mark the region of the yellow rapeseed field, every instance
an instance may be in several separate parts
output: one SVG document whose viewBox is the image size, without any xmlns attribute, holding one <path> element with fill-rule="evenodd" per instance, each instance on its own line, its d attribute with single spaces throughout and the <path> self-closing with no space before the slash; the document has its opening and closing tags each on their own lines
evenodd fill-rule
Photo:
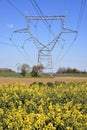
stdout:
<svg viewBox="0 0 87 130">
<path fill-rule="evenodd" d="M 54 83 L 48 83 L 44 85 L 43 83 L 35 83 L 31 85 L 25 85 L 24 83 L 6 84 L 0 84 L 0 130 L 87 130 L 87 83 L 85 82 L 76 82 L 68 83 L 60 82 L 56 82 Z"/>
</svg>

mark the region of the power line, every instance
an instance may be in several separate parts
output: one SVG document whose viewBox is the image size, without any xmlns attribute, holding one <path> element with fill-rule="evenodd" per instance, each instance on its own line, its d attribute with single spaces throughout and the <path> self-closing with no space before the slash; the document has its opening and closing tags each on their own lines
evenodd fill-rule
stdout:
<svg viewBox="0 0 87 130">
<path fill-rule="evenodd" d="M 20 54 L 25 58 L 26 58 L 24 54 L 20 51 L 19 47 L 15 45 L 14 41 L 13 41 L 11 37 L 10 40 L 14 46 L 16 46 L 17 49 Z"/>
<path fill-rule="evenodd" d="M 13 34 L 12 33 L 10 40 L 13 44 L 15 46 L 16 46 L 17 49 L 21 55 L 25 58 L 27 58 L 24 56 L 26 55 L 31 63 L 33 64 L 32 60 L 31 59 L 28 54 L 24 48 L 24 46 L 23 44 L 21 48 L 20 46 L 20 48 L 24 51 L 25 55 L 22 53 L 22 50 L 21 52 L 18 46 L 16 45 L 15 44 L 13 40 L 12 39 Z"/>
<path fill-rule="evenodd" d="M 34 64 L 26 50 L 25 51 L 24 47 L 22 47 L 23 50 L 26 55 L 31 63 L 34 65 Z"/>
<path fill-rule="evenodd" d="M 59 53 L 58 54 L 55 61 L 54 62 L 53 67 L 55 67 L 57 63 L 57 61 L 60 57 L 63 51 L 65 44 L 65 42 L 64 42 Z"/>
<path fill-rule="evenodd" d="M 16 47 L 19 53 L 25 58 L 26 58 L 24 54 L 20 51 L 19 47 L 21 48 L 20 46 L 15 45 L 14 43 L 12 44 L 1 42 L 0 43 L 0 44 L 8 46 L 12 46 Z M 30 62 L 34 65 L 28 54 L 25 50 L 26 49 L 22 48 L 23 50 L 26 55 L 29 59 Z"/>
<path fill-rule="evenodd" d="M 32 0 L 27 0 L 30 1 L 32 5 L 38 14 L 39 16 L 40 14 L 40 13 Z"/>
<path fill-rule="evenodd" d="M 30 0 L 31 3 L 36 11 L 40 17 L 44 17 L 44 15 L 39 6 L 35 0 Z M 46 21 L 45 26 L 47 24 L 49 27 L 49 23 L 45 20 L 43 21 Z"/>
<path fill-rule="evenodd" d="M 77 23 L 77 30 L 79 30 L 83 17 L 86 5 L 87 0 L 82 0 L 81 3 L 80 8 L 79 15 Z"/>
<path fill-rule="evenodd" d="M 68 48 L 62 57 L 58 61 L 56 60 L 55 64 L 54 64 L 54 67 L 57 65 L 57 63 L 60 63 L 64 58 L 70 50 L 72 46 L 76 40 L 78 34 L 76 34 L 73 40 Z M 60 52 L 61 54 L 58 55 L 58 57 L 56 59 L 58 59 L 60 55 L 62 54 L 62 51 Z M 62 49 L 62 50 L 64 50 Z"/>
<path fill-rule="evenodd" d="M 21 52 L 19 48 L 21 48 L 21 46 L 16 45 L 13 41 L 11 37 L 10 39 L 7 37 L 2 36 L 5 38 L 8 38 L 12 44 L 3 42 L 0 42 L 1 45 L 12 46 L 16 47 L 19 53 L 25 58 L 26 58 L 25 55 Z M 1 36 L 1 35 L 0 34 L 0 36 Z"/>
<path fill-rule="evenodd" d="M 44 15 L 36 1 L 37 0 L 33 0 L 41 16 L 42 15 L 44 18 Z M 45 20 L 48 26 L 49 26 L 49 22 L 48 24 L 47 20 Z"/>
<path fill-rule="evenodd" d="M 28 57 L 29 61 L 32 61 L 30 62 L 34 65 L 33 61 L 31 60 L 30 56 L 27 52 L 24 47 L 27 40 L 29 40 L 27 41 L 31 40 L 31 38 L 27 38 L 22 45 L 22 49 L 27 57 Z"/>
<path fill-rule="evenodd" d="M 21 52 L 19 48 L 20 46 L 15 45 L 13 41 L 11 40 L 13 44 L 6 43 L 2 42 L 0 42 L 0 44 L 8 46 L 12 46 L 16 47 L 19 53 L 25 58 L 24 54 Z"/>
<path fill-rule="evenodd" d="M 5 45 L 18 47 L 17 45 L 10 44 L 8 43 L 0 42 L 0 44 Z"/>
<path fill-rule="evenodd" d="M 49 25 L 48 21 L 46 19 L 42 19 L 45 17 L 39 6 L 35 0 L 30 0 L 30 1 L 32 5 L 38 14 L 40 18 L 41 17 L 43 22 L 46 26 L 48 30 L 51 34 L 55 36 L 55 35 L 50 27 L 52 25 Z"/>
<path fill-rule="evenodd" d="M 78 17 L 78 21 L 77 21 L 77 30 L 79 30 L 82 20 L 84 12 L 86 5 L 87 0 L 83 0 L 81 1 L 80 11 L 79 11 L 79 17 Z M 74 43 L 76 41 L 78 34 L 77 32 L 72 42 L 71 43 L 70 45 L 62 57 L 61 57 L 58 62 L 60 63 L 70 50 L 72 46 Z M 55 67 L 57 65 L 57 62 L 54 64 Z M 57 59 L 59 58 L 60 54 L 58 55 Z M 61 51 L 62 52 L 62 51 Z M 57 61 L 57 60 L 56 60 Z"/>
<path fill-rule="evenodd" d="M 24 54 L 23 55 L 22 51 L 20 51 L 19 47 L 16 45 L 15 44 L 13 40 L 12 39 L 12 35 L 13 35 L 12 33 L 10 40 L 13 44 L 14 45 L 10 44 L 4 44 L 7 45 L 15 46 L 20 54 L 25 58 L 26 58 Z M 9 0 L 7 0 L 7 1 L 11 6 L 17 10 L 17 12 L 19 12 L 24 18 L 25 16 L 13 3 Z M 22 49 L 26 55 L 26 57 L 27 55 L 29 59 L 29 56 L 25 50 L 24 49 L 23 47 Z M 31 60 L 30 59 L 30 61 L 31 61 Z"/>
<path fill-rule="evenodd" d="M 13 4 L 10 0 L 9 0 L 6 1 L 14 8 L 24 17 L 26 16 Z"/>
</svg>

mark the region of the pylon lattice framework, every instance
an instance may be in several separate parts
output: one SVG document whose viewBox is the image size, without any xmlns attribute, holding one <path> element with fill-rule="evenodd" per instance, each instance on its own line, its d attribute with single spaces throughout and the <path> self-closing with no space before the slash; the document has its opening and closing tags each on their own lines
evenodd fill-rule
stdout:
<svg viewBox="0 0 87 130">
<path fill-rule="evenodd" d="M 76 33 L 78 32 L 70 29 L 65 28 L 64 25 L 65 16 L 26 16 L 26 18 L 27 28 L 22 29 L 14 31 L 13 33 L 28 33 L 30 36 L 32 40 L 35 44 L 38 50 L 38 63 L 43 65 L 45 69 L 52 69 L 52 55 L 51 53 L 53 49 L 58 42 L 61 37 L 62 34 L 65 33 Z M 30 24 L 29 24 L 31 20 L 47 20 L 45 21 L 50 20 L 60 20 L 61 24 L 61 29 L 60 33 L 58 33 L 52 41 L 45 45 L 38 40 L 30 31 Z M 45 67 L 44 65 L 45 62 Z"/>
</svg>

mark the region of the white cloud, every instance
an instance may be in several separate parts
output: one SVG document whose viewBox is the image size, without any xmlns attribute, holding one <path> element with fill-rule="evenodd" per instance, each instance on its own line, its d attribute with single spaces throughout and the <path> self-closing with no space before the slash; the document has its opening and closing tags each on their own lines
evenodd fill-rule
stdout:
<svg viewBox="0 0 87 130">
<path fill-rule="evenodd" d="M 14 25 L 12 24 L 7 24 L 8 28 L 13 28 Z"/>
</svg>

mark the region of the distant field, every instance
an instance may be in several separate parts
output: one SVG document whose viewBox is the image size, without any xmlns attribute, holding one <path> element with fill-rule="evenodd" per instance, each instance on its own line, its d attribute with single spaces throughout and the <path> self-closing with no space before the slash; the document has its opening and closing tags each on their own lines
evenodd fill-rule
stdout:
<svg viewBox="0 0 87 130">
<path fill-rule="evenodd" d="M 20 76 L 16 73 L 6 72 L 0 72 L 0 77 L 17 77 Z"/>
<path fill-rule="evenodd" d="M 45 83 L 50 82 L 60 81 L 65 82 L 87 82 L 87 77 L 61 77 L 47 78 L 23 78 L 9 77 L 0 77 L 0 83 L 13 83 L 18 82 L 19 83 L 24 82 L 22 83 L 30 84 L 34 82 L 41 82 Z"/>
</svg>

